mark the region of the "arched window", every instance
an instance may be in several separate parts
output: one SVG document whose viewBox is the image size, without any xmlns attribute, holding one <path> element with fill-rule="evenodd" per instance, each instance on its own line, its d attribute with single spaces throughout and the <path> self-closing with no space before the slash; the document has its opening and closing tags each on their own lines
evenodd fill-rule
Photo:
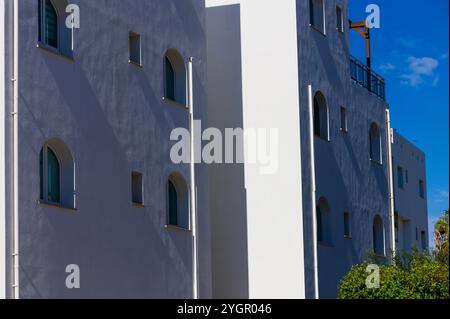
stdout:
<svg viewBox="0 0 450 319">
<path fill-rule="evenodd" d="M 329 140 L 329 117 L 327 104 L 326 100 L 324 96 L 321 92 L 317 92 L 314 97 L 314 131 L 315 135 L 325 140 Z"/>
<path fill-rule="evenodd" d="M 39 167 L 40 165 L 40 200 L 45 203 L 54 204 L 66 207 L 67 208 L 75 208 L 75 188 L 74 163 L 70 152 L 63 142 L 56 139 L 53 139 L 44 144 L 40 152 Z"/>
<path fill-rule="evenodd" d="M 175 100 L 175 72 L 173 68 L 172 64 L 167 56 L 165 58 L 165 97 L 172 100 Z"/>
<path fill-rule="evenodd" d="M 377 215 L 374 220 L 373 225 L 373 250 L 376 255 L 383 256 L 385 255 L 385 232 L 383 223 L 382 218 L 378 215 Z"/>
<path fill-rule="evenodd" d="M 332 244 L 333 240 L 332 241 L 331 222 L 331 214 L 330 207 L 328 201 L 324 198 L 320 198 L 316 209 L 317 219 L 317 240 L 321 243 Z"/>
<path fill-rule="evenodd" d="M 369 137 L 370 149 L 370 159 L 373 161 L 381 164 L 382 162 L 382 147 L 380 130 L 377 124 L 373 123 L 372 123 L 370 127 Z"/>
<path fill-rule="evenodd" d="M 40 176 L 41 180 L 40 187 L 40 199 L 53 203 L 60 204 L 60 166 L 58 158 L 50 146 L 41 149 L 40 156 Z M 44 178 L 44 166 L 46 166 L 45 175 L 46 178 Z"/>
<path fill-rule="evenodd" d="M 174 184 L 170 179 L 168 182 L 168 187 L 169 207 L 169 224 L 172 225 L 178 225 L 178 193 Z"/>
<path fill-rule="evenodd" d="M 45 44 L 53 47 L 58 49 L 58 17 L 57 12 L 51 0 L 45 0 L 45 11 L 44 18 Z"/>
<path fill-rule="evenodd" d="M 173 101 L 185 105 L 186 103 L 186 94 L 187 90 L 186 85 L 186 72 L 185 65 L 183 59 L 179 53 L 175 49 L 171 49 L 166 52 L 164 59 L 164 98 L 168 100 Z"/>
<path fill-rule="evenodd" d="M 65 11 L 68 4 L 67 0 L 38 0 L 39 8 L 39 41 L 40 45 L 58 52 L 58 53 L 70 56 L 72 55 L 72 33 L 70 29 L 66 27 L 66 13 Z"/>
<path fill-rule="evenodd" d="M 170 175 L 167 184 L 167 221 L 169 226 L 174 226 L 187 229 L 189 228 L 189 206 L 188 189 L 184 179 L 179 173 L 174 173 Z"/>
</svg>

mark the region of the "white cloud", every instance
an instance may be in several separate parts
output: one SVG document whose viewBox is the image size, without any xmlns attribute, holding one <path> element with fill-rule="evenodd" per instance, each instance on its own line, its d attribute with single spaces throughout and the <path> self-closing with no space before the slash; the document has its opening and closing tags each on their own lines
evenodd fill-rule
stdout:
<svg viewBox="0 0 450 319">
<path fill-rule="evenodd" d="M 407 84 L 413 87 L 417 87 L 422 84 L 427 80 L 433 85 L 436 86 L 439 81 L 439 76 L 435 76 L 435 72 L 439 65 L 439 61 L 433 58 L 429 57 L 425 57 L 419 58 L 411 56 L 407 59 L 408 67 L 408 72 L 400 77 L 404 80 L 403 83 Z"/>
<path fill-rule="evenodd" d="M 445 190 L 440 190 L 436 192 L 434 198 L 433 198 L 436 203 L 448 202 L 449 198 L 449 191 Z"/>
<path fill-rule="evenodd" d="M 386 73 L 388 72 L 396 69 L 395 65 L 394 65 L 391 63 L 386 63 L 382 64 L 379 68 L 381 70 Z"/>
</svg>

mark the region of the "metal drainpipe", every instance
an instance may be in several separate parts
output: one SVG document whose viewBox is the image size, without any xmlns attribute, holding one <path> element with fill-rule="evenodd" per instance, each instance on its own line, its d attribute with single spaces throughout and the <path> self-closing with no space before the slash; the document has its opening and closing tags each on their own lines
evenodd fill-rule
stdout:
<svg viewBox="0 0 450 319">
<path fill-rule="evenodd" d="M 314 271 L 315 299 L 319 299 L 319 285 L 318 262 L 318 250 L 317 227 L 316 202 L 316 188 L 315 165 L 315 158 L 314 135 L 314 128 L 313 109 L 314 101 L 312 85 L 308 85 L 309 103 L 309 124 L 310 128 L 309 133 L 310 150 L 311 180 L 311 197 L 313 228 L 313 244 Z"/>
<path fill-rule="evenodd" d="M 19 108 L 18 106 L 19 96 L 18 52 L 19 44 L 18 42 L 19 34 L 19 19 L 18 21 L 19 13 L 18 0 L 14 0 L 13 5 L 13 52 L 12 56 L 13 58 L 13 71 L 12 82 L 13 94 L 12 107 L 13 129 L 13 157 L 12 161 L 13 171 L 12 192 L 13 202 L 13 239 L 12 268 L 12 295 L 14 299 L 19 299 L 19 212 L 18 207 L 19 203 L 18 196 L 18 144 Z"/>
<path fill-rule="evenodd" d="M 387 139 L 387 152 L 388 150 L 387 159 L 388 168 L 389 198 L 389 212 L 391 224 L 391 247 L 393 256 L 397 255 L 396 254 L 396 240 L 395 225 L 394 192 L 393 169 L 393 164 L 392 160 L 393 158 L 392 151 L 393 135 L 393 131 L 391 128 L 390 111 L 388 108 L 386 111 L 386 117 Z"/>
<path fill-rule="evenodd" d="M 194 123 L 194 113 L 193 78 L 193 58 L 191 57 L 188 62 L 188 80 L 189 112 L 190 138 L 190 199 L 191 221 L 191 227 L 193 240 L 192 245 L 192 265 L 193 295 L 193 299 L 199 299 L 198 270 L 198 245 L 197 222 L 197 213 L 196 194 L 197 192 L 195 180 L 195 138 L 194 134 L 195 130 Z"/>
</svg>

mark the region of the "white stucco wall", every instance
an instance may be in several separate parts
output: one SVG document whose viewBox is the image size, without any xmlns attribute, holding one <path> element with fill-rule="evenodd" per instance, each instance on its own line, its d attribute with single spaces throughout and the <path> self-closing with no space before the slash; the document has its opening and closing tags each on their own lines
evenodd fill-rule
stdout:
<svg viewBox="0 0 450 319">
<path fill-rule="evenodd" d="M 421 232 L 425 232 L 426 246 L 429 247 L 428 228 L 427 191 L 426 166 L 426 161 L 425 154 L 417 147 L 396 131 L 394 134 L 393 153 L 394 185 L 395 210 L 399 217 L 398 222 L 398 248 L 408 250 L 414 246 L 420 249 L 422 248 L 421 236 Z M 403 190 L 399 186 L 398 167 L 403 168 Z M 424 183 L 424 198 L 420 198 L 419 183 L 421 179 Z M 416 228 L 419 236 L 416 239 Z"/>
<path fill-rule="evenodd" d="M 247 164 L 224 168 L 219 166 L 213 174 L 224 179 L 232 171 L 240 179 L 244 178 L 245 197 L 240 196 L 241 189 L 231 189 L 224 185 L 210 185 L 217 190 L 212 191 L 212 203 L 240 200 L 241 215 L 229 214 L 227 206 L 216 205 L 212 210 L 214 230 L 241 221 L 246 222 L 247 244 L 242 250 L 248 254 L 247 265 L 243 258 L 241 267 L 247 267 L 248 285 L 248 298 L 304 298 L 303 231 L 301 194 L 299 101 L 298 90 L 296 31 L 295 1 L 245 0 L 236 5 L 237 1 L 207 1 L 208 53 L 208 67 L 217 72 L 208 72 L 209 91 L 210 125 L 220 127 L 231 127 L 279 129 L 279 170 L 273 175 L 260 175 L 260 166 Z M 233 289 L 245 289 L 246 287 L 230 287 L 235 281 L 227 282 L 214 276 L 216 297 L 232 297 Z M 227 243 L 230 233 L 222 232 L 222 236 L 214 237 L 213 252 L 227 250 L 230 257 L 234 255 L 232 241 Z M 230 261 L 220 253 L 213 253 L 213 264 L 223 263 L 216 275 L 222 274 Z M 242 113 L 224 118 L 220 116 L 223 107 Z M 234 67 L 234 71 L 225 71 L 225 77 L 215 63 L 221 63 L 222 69 Z M 240 59 L 240 65 L 224 63 Z M 234 33 L 235 37 L 230 36 L 230 30 Z M 217 178 L 215 184 L 222 184 Z M 240 92 L 242 96 L 231 94 Z M 231 50 L 233 58 L 228 56 Z"/>
</svg>

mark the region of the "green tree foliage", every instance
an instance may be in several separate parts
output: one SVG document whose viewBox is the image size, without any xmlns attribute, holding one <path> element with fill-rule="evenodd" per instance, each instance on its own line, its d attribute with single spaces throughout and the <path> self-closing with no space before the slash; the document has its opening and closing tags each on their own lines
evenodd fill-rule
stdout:
<svg viewBox="0 0 450 319">
<path fill-rule="evenodd" d="M 435 253 L 437 259 L 448 264 L 449 262 L 449 241 L 448 243 L 449 237 L 449 212 L 447 209 L 440 218 L 435 225 L 434 233 L 435 245 Z"/>
<path fill-rule="evenodd" d="M 366 270 L 370 262 L 354 266 L 348 275 L 342 280 L 339 293 L 339 299 L 449 299 L 449 269 L 448 264 L 433 258 L 426 253 L 415 250 L 411 253 L 403 252 L 399 252 L 391 265 L 379 265 L 380 284 L 379 288 L 367 288 L 366 284 L 366 280 L 370 274 Z"/>
</svg>

